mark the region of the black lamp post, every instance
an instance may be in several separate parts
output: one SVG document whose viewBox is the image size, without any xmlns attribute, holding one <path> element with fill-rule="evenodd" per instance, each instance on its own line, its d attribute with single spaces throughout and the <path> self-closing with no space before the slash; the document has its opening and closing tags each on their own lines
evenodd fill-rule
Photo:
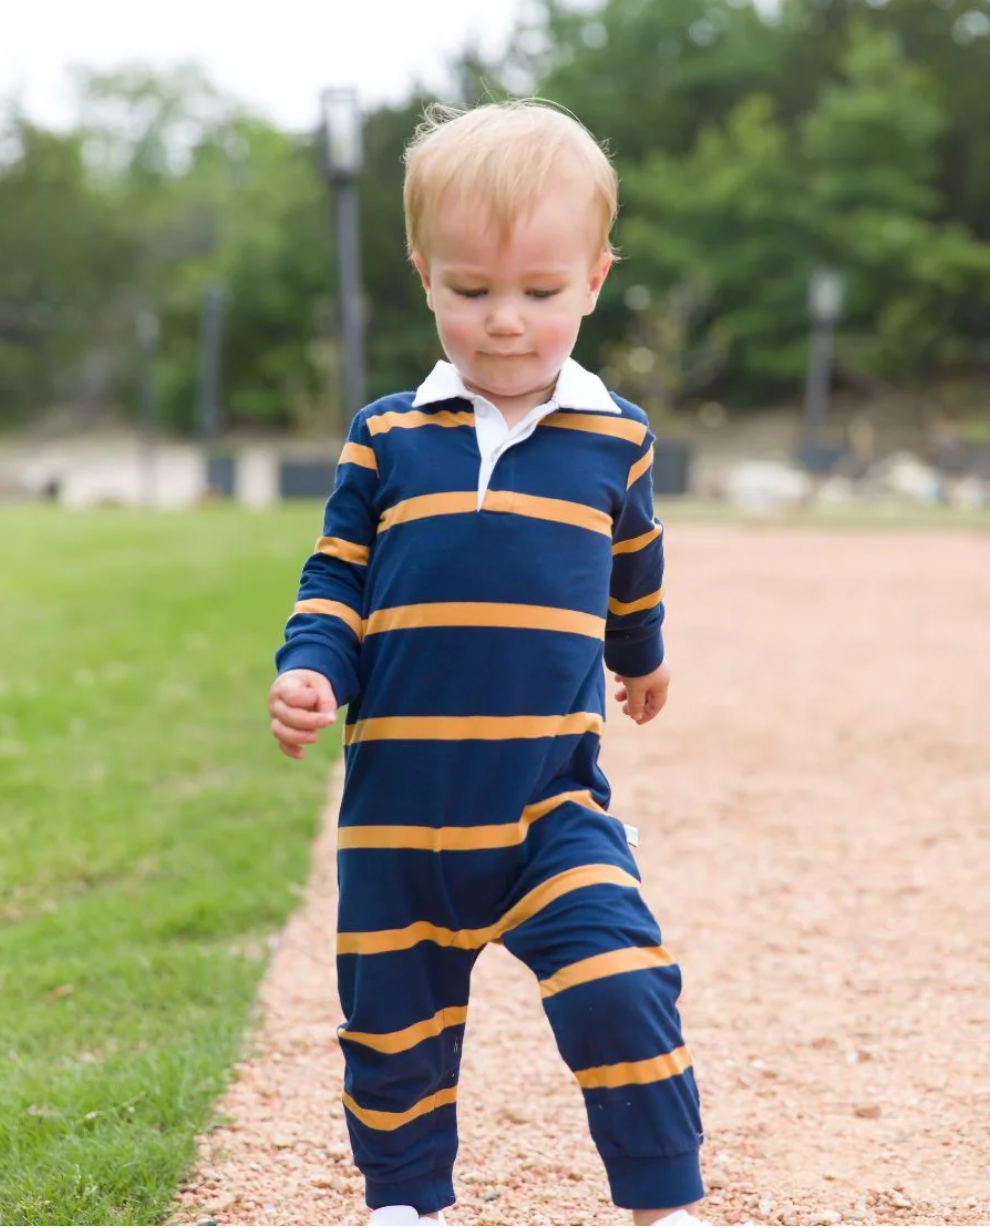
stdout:
<svg viewBox="0 0 990 1228">
<path fill-rule="evenodd" d="M 219 283 L 211 282 L 204 289 L 201 306 L 198 352 L 199 361 L 197 377 L 197 423 L 201 437 L 207 442 L 214 441 L 220 430 L 220 389 L 222 358 L 222 334 L 224 301 L 225 295 L 223 287 Z"/>
<path fill-rule="evenodd" d="M 363 166 L 362 119 L 359 100 L 355 89 L 335 88 L 325 90 L 322 97 L 324 169 L 334 195 L 338 254 L 340 314 L 340 339 L 344 412 L 349 420 L 364 404 L 364 325 L 359 244 L 360 236 L 358 201 L 356 182 Z"/>
<path fill-rule="evenodd" d="M 156 372 L 160 327 L 159 316 L 153 308 L 145 307 L 139 310 L 136 321 L 136 328 L 142 356 L 140 409 L 142 470 L 142 502 L 149 507 L 154 507 L 157 502 L 156 482 L 158 429 L 158 410 Z"/>
<path fill-rule="evenodd" d="M 202 446 L 203 472 L 206 494 L 233 497 L 235 484 L 235 456 L 218 442 L 222 428 L 221 389 L 224 318 L 226 295 L 223 285 L 216 281 L 210 281 L 203 290 L 200 315 L 196 423 Z"/>
<path fill-rule="evenodd" d="M 824 424 L 828 400 L 832 362 L 833 329 L 842 313 L 845 289 L 845 276 L 839 269 L 821 266 L 812 272 L 808 288 L 808 311 L 811 324 L 811 334 L 804 409 L 805 432 L 808 442 L 819 442 Z"/>
</svg>

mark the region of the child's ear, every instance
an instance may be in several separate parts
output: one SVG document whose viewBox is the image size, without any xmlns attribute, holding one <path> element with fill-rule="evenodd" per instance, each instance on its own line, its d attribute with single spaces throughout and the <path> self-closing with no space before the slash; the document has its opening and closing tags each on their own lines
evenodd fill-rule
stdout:
<svg viewBox="0 0 990 1228">
<path fill-rule="evenodd" d="M 611 254 L 606 252 L 594 263 L 589 281 L 589 286 L 584 315 L 589 315 L 593 312 L 597 304 L 599 294 L 613 263 Z"/>
<path fill-rule="evenodd" d="M 411 260 L 419 275 L 425 292 L 428 306 L 432 310 L 433 308 L 431 280 L 428 263 L 418 251 L 411 252 Z"/>
</svg>

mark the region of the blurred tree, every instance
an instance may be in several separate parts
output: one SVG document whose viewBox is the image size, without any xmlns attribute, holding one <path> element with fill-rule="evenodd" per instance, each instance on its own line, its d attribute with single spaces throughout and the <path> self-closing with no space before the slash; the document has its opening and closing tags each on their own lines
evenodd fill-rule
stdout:
<svg viewBox="0 0 990 1228">
<path fill-rule="evenodd" d="M 940 162 L 950 121 L 943 107 L 944 86 L 931 65 L 912 61 L 908 37 L 890 28 L 903 19 L 930 30 L 930 13 L 922 20 L 919 7 L 939 10 L 943 44 L 962 19 L 947 0 L 785 0 L 774 20 L 763 19 L 748 2 L 678 0 L 664 6 L 607 1 L 594 11 L 571 12 L 552 0 L 540 0 L 537 25 L 521 33 L 514 62 L 542 72 L 537 91 L 572 106 L 593 131 L 607 131 L 623 184 L 623 212 L 617 235 L 628 262 L 616 269 L 582 343 L 587 360 L 616 362 L 615 337 L 635 347 L 644 322 L 631 316 L 625 301 L 629 288 L 643 282 L 657 304 L 698 284 L 706 288 L 706 308 L 696 313 L 693 344 L 716 331 L 730 346 L 730 360 L 719 376 L 720 392 L 742 405 L 798 387 L 807 354 L 806 291 L 809 270 L 819 262 L 840 263 L 852 276 L 849 329 L 842 352 L 848 367 L 893 375 L 900 371 L 936 373 L 977 361 L 983 342 L 974 304 L 987 303 L 986 248 L 960 218 L 946 216 Z M 983 28 L 971 12 L 965 29 Z M 971 124 L 987 124 L 985 116 L 969 115 Z"/>
<path fill-rule="evenodd" d="M 537 93 L 573 110 L 623 163 L 640 161 L 655 150 L 680 155 L 690 151 L 702 129 L 750 94 L 772 90 L 776 77 L 775 34 L 749 0 L 664 0 L 663 4 L 634 0 L 607 0 L 597 8 L 572 9 L 555 0 L 536 0 L 531 17 L 520 29 L 510 61 L 515 73 L 529 77 Z"/>
<path fill-rule="evenodd" d="M 890 34 L 907 61 L 923 68 L 944 120 L 935 149 L 937 160 L 937 184 L 941 199 L 940 217 L 960 222 L 981 240 L 990 241 L 990 108 L 986 84 L 990 78 L 990 0 L 874 0 L 858 0 L 859 18 L 873 29 Z"/>
<path fill-rule="evenodd" d="M 537 93 L 573 110 L 611 149 L 622 181 L 623 209 L 616 237 L 623 255 L 581 337 L 577 357 L 594 366 L 621 366 L 659 405 L 698 390 L 704 378 L 729 402 L 743 405 L 797 390 L 804 373 L 806 277 L 817 262 L 836 263 L 849 273 L 848 313 L 838 347 L 842 368 L 916 380 L 963 375 L 985 364 L 990 240 L 990 111 L 984 100 L 990 65 L 990 0 L 783 0 L 772 14 L 748 0 L 580 0 L 533 0 L 507 59 L 494 63 L 469 46 L 450 66 L 449 100 L 468 105 L 513 93 Z M 137 407 L 135 317 L 142 305 L 153 302 L 162 314 L 161 403 L 174 428 L 193 427 L 200 308 L 207 283 L 226 288 L 223 400 L 227 423 L 331 429 L 339 404 L 334 238 L 312 133 L 284 133 L 223 95 L 193 66 L 163 72 L 127 65 L 116 72 L 79 72 L 79 126 L 71 135 L 45 132 L 11 109 L 0 120 L 0 421 L 60 395 Z M 360 184 L 362 264 L 368 297 L 368 395 L 415 384 L 439 354 L 433 323 L 406 257 L 401 200 L 402 153 L 427 98 L 418 88 L 405 104 L 376 109 L 365 118 L 366 171 Z M 632 311 L 633 289 L 649 294 L 650 308 Z M 644 366 L 649 345 L 658 355 L 650 372 Z"/>
<path fill-rule="evenodd" d="M 728 349 L 733 395 L 738 402 L 753 402 L 798 379 L 804 367 L 806 336 L 803 310 L 806 280 L 814 257 L 814 225 L 791 140 L 774 115 L 773 102 L 765 96 L 754 96 L 731 111 L 724 126 L 713 125 L 702 133 L 693 152 L 682 157 L 655 153 L 640 166 L 628 168 L 623 176 L 632 214 L 619 232 L 631 260 L 623 275 L 639 280 L 654 292 L 697 280 L 707 288 L 705 310 L 698 315 L 698 327 L 708 329 L 716 325 Z"/>
<path fill-rule="evenodd" d="M 947 123 L 931 72 L 907 60 L 900 40 L 857 19 L 850 27 L 849 43 L 840 63 L 842 79 L 825 87 L 815 110 L 803 123 L 801 132 L 807 187 L 818 222 L 822 255 L 852 273 L 846 361 L 857 355 L 867 367 L 893 377 L 974 364 L 985 342 L 985 321 L 981 328 L 970 306 L 990 299 L 990 245 L 980 242 L 962 221 L 946 221 L 938 179 L 938 151 Z M 852 348 L 853 335 L 859 334 L 858 351 Z"/>
<path fill-rule="evenodd" d="M 291 420 L 293 396 L 311 400 L 325 384 L 312 346 L 325 306 L 329 276 L 329 232 L 324 215 L 325 195 L 315 170 L 316 158 L 310 139 L 285 134 L 220 95 L 198 69 L 183 66 L 161 75 L 142 67 L 113 73 L 80 75 L 80 114 L 93 162 L 107 194 L 120 200 L 137 258 L 128 284 L 121 287 L 120 343 L 125 356 L 135 358 L 129 317 L 141 302 L 154 302 L 163 319 L 159 379 L 163 415 L 170 426 L 185 430 L 193 428 L 199 319 L 204 288 L 212 281 L 225 288 L 223 409 L 228 425 Z M 134 404 L 133 366 L 125 364 L 124 400 Z"/>
<path fill-rule="evenodd" d="M 931 82 L 922 70 L 906 61 L 891 37 L 853 22 L 835 82 L 825 86 L 814 109 L 792 133 L 785 129 L 770 98 L 755 96 L 734 109 L 723 127 L 709 127 L 686 158 L 656 155 L 624 173 L 632 214 L 622 233 L 632 257 L 628 275 L 662 287 L 699 275 L 710 289 L 707 327 L 717 320 L 731 339 L 731 395 L 743 404 L 777 394 L 800 381 L 806 355 L 805 299 L 808 276 L 815 263 L 837 264 L 852 276 L 844 358 L 847 363 L 887 374 L 935 370 L 977 358 L 982 340 L 976 332 L 967 336 L 965 310 L 972 296 L 987 302 L 990 250 L 959 225 L 937 224 L 936 143 L 945 123 Z"/>
<path fill-rule="evenodd" d="M 607 0 L 598 6 L 574 8 L 557 0 L 533 0 L 530 18 L 521 25 L 509 57 L 509 75 L 520 90 L 544 96 L 570 109 L 612 153 L 621 177 L 654 155 L 687 156 L 702 133 L 750 95 L 774 92 L 778 73 L 776 30 L 764 22 L 751 0 Z M 613 342 L 634 325 L 623 299 L 625 289 L 638 280 L 637 270 L 619 267 L 606 284 L 596 313 L 586 322 L 576 356 L 592 365 L 604 362 Z M 637 217 L 640 209 L 631 194 L 624 192 L 623 221 Z M 617 233 L 624 255 L 634 255 L 626 243 L 629 233 L 624 223 Z"/>
<path fill-rule="evenodd" d="M 101 310 L 107 282 L 125 268 L 131 252 L 105 202 L 90 184 L 84 157 L 84 142 L 79 134 L 62 135 L 45 131 L 15 112 L 9 112 L 0 125 L 0 422 L 19 420 L 37 401 L 57 395 L 65 381 L 55 378 L 60 371 L 70 378 L 78 377 L 81 354 L 93 337 L 92 320 Z"/>
<path fill-rule="evenodd" d="M 174 351 L 172 416 L 188 426 L 193 408 L 199 316 L 205 284 L 212 279 L 226 288 L 227 308 L 224 330 L 224 411 L 228 425 L 285 424 L 303 413 L 312 418 L 315 397 L 317 421 L 335 422 L 339 398 L 335 384 L 327 376 L 325 351 L 319 345 L 331 332 L 331 236 L 326 217 L 326 193 L 316 170 L 317 155 L 311 137 L 291 137 L 258 120 L 240 120 L 216 132 L 201 148 L 182 188 L 192 197 L 201 192 L 215 220 L 216 238 L 211 250 L 175 273 L 166 287 L 172 331 L 183 347 Z M 233 163 L 227 155 L 232 146 L 238 153 Z"/>
</svg>

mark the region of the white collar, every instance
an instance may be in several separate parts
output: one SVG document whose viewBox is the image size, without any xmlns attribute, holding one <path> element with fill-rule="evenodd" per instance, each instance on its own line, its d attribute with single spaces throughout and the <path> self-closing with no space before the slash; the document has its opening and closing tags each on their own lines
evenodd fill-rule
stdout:
<svg viewBox="0 0 990 1228">
<path fill-rule="evenodd" d="M 621 414 L 621 410 L 614 402 L 601 379 L 569 357 L 561 369 L 551 402 L 560 408 Z M 467 389 L 460 374 L 453 365 L 445 361 L 438 361 L 432 372 L 418 388 L 413 403 L 414 408 L 458 397 L 474 402 L 476 396 Z"/>
</svg>

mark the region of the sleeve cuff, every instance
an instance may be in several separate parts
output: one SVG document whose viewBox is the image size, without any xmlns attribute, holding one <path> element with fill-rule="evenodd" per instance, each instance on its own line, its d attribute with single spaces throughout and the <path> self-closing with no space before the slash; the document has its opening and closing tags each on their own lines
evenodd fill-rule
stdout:
<svg viewBox="0 0 990 1228">
<path fill-rule="evenodd" d="M 606 641 L 604 656 L 606 665 L 609 670 L 622 676 L 632 678 L 645 676 L 656 670 L 663 661 L 664 651 L 662 636 L 659 632 L 645 640 L 635 642 L 621 641 Z"/>
<path fill-rule="evenodd" d="M 358 691 L 358 680 L 356 666 L 331 650 L 307 643 L 288 644 L 279 649 L 275 657 L 278 674 L 282 674 L 291 670 L 304 669 L 320 673 L 329 680 L 339 709 L 344 708 L 354 699 Z"/>
</svg>

